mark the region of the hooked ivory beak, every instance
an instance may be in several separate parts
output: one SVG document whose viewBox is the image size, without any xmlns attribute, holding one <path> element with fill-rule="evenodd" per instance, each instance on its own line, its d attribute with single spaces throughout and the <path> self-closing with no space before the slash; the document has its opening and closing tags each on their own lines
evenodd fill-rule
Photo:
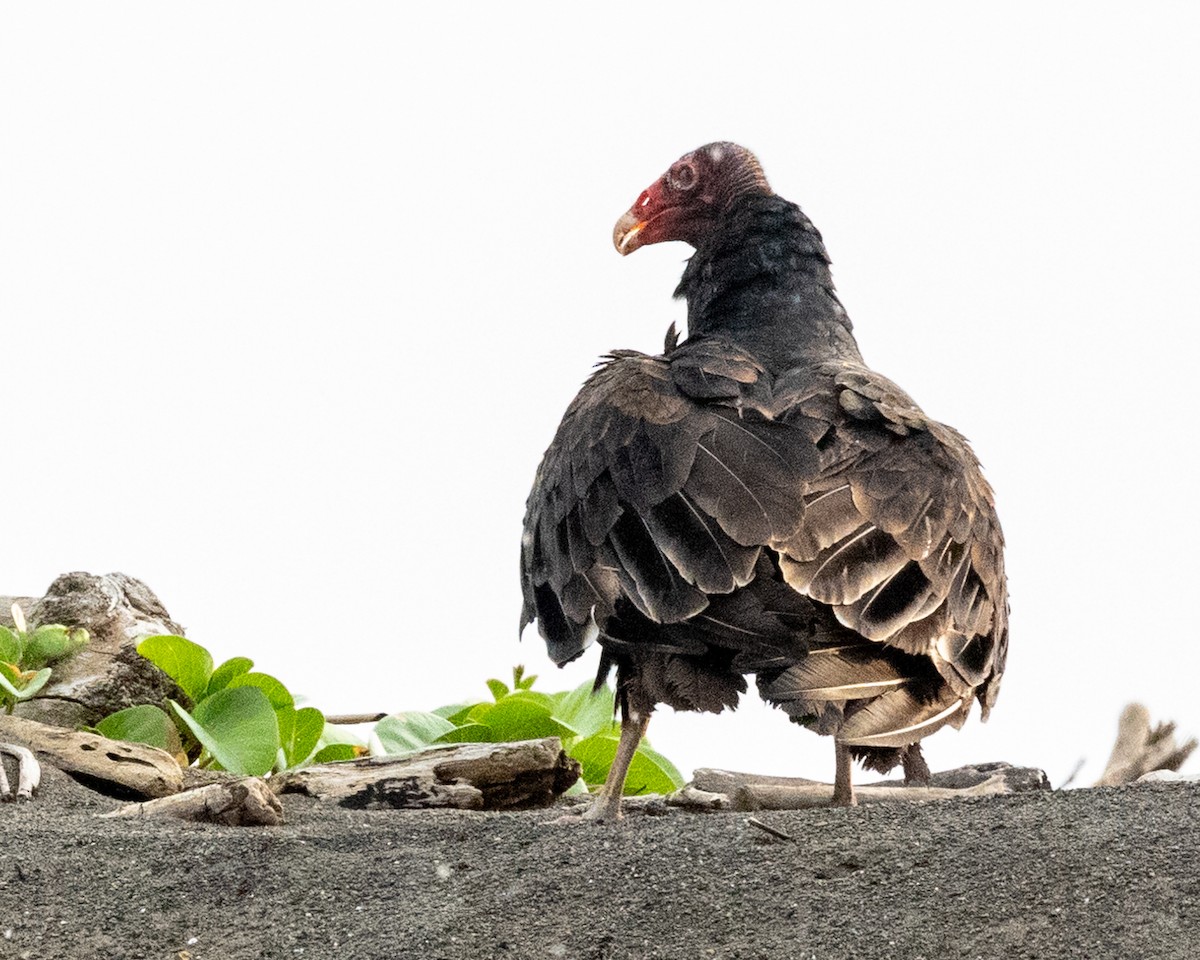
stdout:
<svg viewBox="0 0 1200 960">
<path fill-rule="evenodd" d="M 621 255 L 626 255 L 634 251 L 640 246 L 639 235 L 646 223 L 637 216 L 635 211 L 631 209 L 620 218 L 614 227 L 613 242 L 616 249 Z"/>
</svg>

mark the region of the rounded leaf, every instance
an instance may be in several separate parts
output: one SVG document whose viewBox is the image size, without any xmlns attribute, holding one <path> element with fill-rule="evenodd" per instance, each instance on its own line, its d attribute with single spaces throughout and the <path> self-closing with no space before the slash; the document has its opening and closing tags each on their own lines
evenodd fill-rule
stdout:
<svg viewBox="0 0 1200 960">
<path fill-rule="evenodd" d="M 245 657 L 234 657 L 225 661 L 213 671 L 207 686 L 207 694 L 210 695 L 226 687 L 234 677 L 247 673 L 253 668 L 253 661 Z"/>
<path fill-rule="evenodd" d="M 38 627 L 25 635 L 22 659 L 23 665 L 30 668 L 48 665 L 65 658 L 82 648 L 88 640 L 88 632 L 80 628 L 70 628 L 56 624 L 46 624 Z"/>
<path fill-rule="evenodd" d="M 238 774 L 262 776 L 274 767 L 280 747 L 279 729 L 275 711 L 263 691 L 254 685 L 219 691 L 199 702 L 191 713 L 170 700 L 172 708 L 196 738 L 224 769 Z"/>
<path fill-rule="evenodd" d="M 277 709 L 284 708 L 294 708 L 294 699 L 283 683 L 276 678 L 268 674 L 257 672 L 245 672 L 231 678 L 227 685 L 229 689 L 248 686 L 259 688 L 266 696 L 273 707 Z"/>
<path fill-rule="evenodd" d="M 392 755 L 408 753 L 428 746 L 442 736 L 456 728 L 454 724 L 432 713 L 417 711 L 409 711 L 391 715 L 376 723 L 371 736 L 371 754 L 376 755 Z"/>
<path fill-rule="evenodd" d="M 498 679 L 487 679 L 486 684 L 494 699 L 498 701 L 510 692 L 507 685 Z"/>
<path fill-rule="evenodd" d="M 436 739 L 433 743 L 488 742 L 495 742 L 494 730 L 484 724 L 468 723 L 461 726 L 456 727 Z"/>
<path fill-rule="evenodd" d="M 182 753 L 182 745 L 177 726 L 162 709 L 155 705 L 141 704 L 113 713 L 97 723 L 95 729 L 102 735 L 111 739 L 146 744 L 157 747 L 175 755 Z"/>
<path fill-rule="evenodd" d="M 321 763 L 347 761 L 355 759 L 359 756 L 362 749 L 351 744 L 341 743 L 332 743 L 323 747 L 313 756 L 313 763 Z"/>
<path fill-rule="evenodd" d="M 8 699 L 14 702 L 30 699 L 46 684 L 50 677 L 52 672 L 50 668 L 44 668 L 38 671 L 21 671 L 8 662 L 0 662 L 0 694 L 6 694 Z"/>
<path fill-rule="evenodd" d="M 556 703 L 552 713 L 555 718 L 577 731 L 580 736 L 586 737 L 596 733 L 611 733 L 616 729 L 614 695 L 607 683 L 599 690 L 593 692 L 594 681 L 588 680 L 563 696 Z"/>
<path fill-rule="evenodd" d="M 527 691 L 517 691 L 506 696 L 493 705 L 486 713 L 470 716 L 473 721 L 491 728 L 494 742 L 507 742 L 556 736 L 568 740 L 578 735 L 573 728 L 554 718 L 552 714 L 552 701 L 546 695 Z"/>
<path fill-rule="evenodd" d="M 325 719 L 320 710 L 312 707 L 304 707 L 294 712 L 293 727 L 290 737 L 283 740 L 283 749 L 288 767 L 293 767 L 305 761 L 312 754 L 320 739 L 325 725 Z"/>
<path fill-rule="evenodd" d="M 206 648 L 177 635 L 155 635 L 143 639 L 138 645 L 138 652 L 149 660 L 176 682 L 193 703 L 198 704 L 206 695 L 209 679 L 213 671 L 213 660 Z"/>
<path fill-rule="evenodd" d="M 624 786 L 623 794 L 636 795 L 651 793 L 669 793 L 681 787 L 684 781 L 678 770 L 662 755 L 642 744 L 631 761 Z M 598 734 L 580 740 L 568 751 L 569 755 L 579 761 L 583 769 L 582 777 L 590 785 L 599 785 L 605 781 L 616 754 L 619 737 L 607 734 Z"/>
<path fill-rule="evenodd" d="M 5 661 L 17 665 L 21 662 L 23 646 L 18 635 L 6 626 L 0 625 L 0 661 Z"/>
</svg>

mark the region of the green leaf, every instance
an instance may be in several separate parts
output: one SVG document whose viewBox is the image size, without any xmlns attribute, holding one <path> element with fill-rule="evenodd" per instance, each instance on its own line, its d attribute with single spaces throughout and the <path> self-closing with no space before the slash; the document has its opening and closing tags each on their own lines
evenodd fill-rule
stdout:
<svg viewBox="0 0 1200 960">
<path fill-rule="evenodd" d="M 199 702 L 190 714 L 173 701 L 169 701 L 176 713 L 200 743 L 226 770 L 243 775 L 264 775 L 274 767 L 280 747 L 279 729 L 275 711 L 263 691 L 254 685 L 219 691 Z"/>
<path fill-rule="evenodd" d="M 554 717 L 577 731 L 579 736 L 586 737 L 596 733 L 611 733 L 618 728 L 614 716 L 614 692 L 606 685 L 593 694 L 593 681 L 589 680 L 562 696 L 557 702 L 552 711 Z"/>
<path fill-rule="evenodd" d="M 573 728 L 554 718 L 551 711 L 552 701 L 546 695 L 527 691 L 518 691 L 510 694 L 491 706 L 487 712 L 471 719 L 492 729 L 494 742 L 505 742 L 556 736 L 568 739 L 578 735 Z"/>
<path fill-rule="evenodd" d="M 509 687 L 501 681 L 497 679 L 488 679 L 486 683 L 495 700 L 498 701 L 509 693 Z"/>
<path fill-rule="evenodd" d="M 518 665 L 513 668 L 513 690 L 526 690 L 530 689 L 538 677 L 534 675 L 525 676 L 523 665 Z"/>
<path fill-rule="evenodd" d="M 283 683 L 271 675 L 259 672 L 246 672 L 233 676 L 227 685 L 228 690 L 240 687 L 255 687 L 261 690 L 275 709 L 285 708 L 294 708 L 294 699 Z"/>
<path fill-rule="evenodd" d="M 7 703 L 14 703 L 24 698 L 21 693 L 24 683 L 17 668 L 6 662 L 0 662 L 0 697 Z"/>
<path fill-rule="evenodd" d="M 346 726 L 331 724 L 326 721 L 323 727 L 318 743 L 318 748 L 322 748 L 328 745 L 343 744 L 365 749 L 366 745 L 363 739 L 358 733 Z"/>
<path fill-rule="evenodd" d="M 343 743 L 333 743 L 322 747 L 313 757 L 313 763 L 322 763 L 344 761 L 356 759 L 358 755 L 358 751 L 354 745 Z"/>
<path fill-rule="evenodd" d="M 451 730 L 436 739 L 433 743 L 485 742 L 494 742 L 494 734 L 491 728 L 482 724 L 468 723 Z"/>
<path fill-rule="evenodd" d="M 23 645 L 18 634 L 6 626 L 0 625 L 0 661 L 5 661 L 17 665 L 21 662 L 23 649 Z"/>
<path fill-rule="evenodd" d="M 669 793 L 681 787 L 684 781 L 678 770 L 664 757 L 643 744 L 635 754 L 630 764 L 623 791 L 627 796 L 651 793 Z M 606 734 L 597 734 L 580 740 L 567 752 L 583 766 L 583 777 L 589 785 L 603 784 L 617 752 L 618 737 Z"/>
<path fill-rule="evenodd" d="M 515 698 L 525 702 L 536 703 L 540 704 L 548 710 L 553 711 L 557 703 L 554 695 L 549 694 L 539 691 L 513 690 L 506 699 Z"/>
<path fill-rule="evenodd" d="M 456 727 L 448 721 L 432 713 L 417 711 L 410 711 L 390 715 L 376 724 L 371 735 L 371 751 L 373 755 L 392 755 L 408 753 L 426 747 Z"/>
<path fill-rule="evenodd" d="M 245 687 L 259 688 L 267 698 L 276 713 L 280 743 L 285 747 L 284 766 L 290 765 L 287 760 L 286 745 L 293 741 L 295 732 L 296 712 L 292 695 L 278 679 L 268 674 L 257 672 L 237 674 L 231 678 L 226 688 L 230 690 Z"/>
<path fill-rule="evenodd" d="M 477 704 L 471 703 L 457 703 L 442 706 L 434 709 L 432 713 L 457 724 L 459 721 L 455 718 L 463 718 Z"/>
<path fill-rule="evenodd" d="M 480 702 L 472 707 L 463 714 L 455 715 L 451 722 L 458 724 L 469 722 L 482 722 L 482 719 L 488 715 L 495 705 L 495 702 Z"/>
<path fill-rule="evenodd" d="M 35 673 L 28 671 L 21 671 L 8 662 L 0 662 L 0 692 L 6 694 L 15 702 L 30 699 L 45 685 L 52 673 L 51 668 L 45 668 Z"/>
<path fill-rule="evenodd" d="M 148 744 L 176 755 L 182 752 L 182 744 L 178 730 L 168 714 L 156 705 L 141 704 L 114 713 L 101 720 L 95 728 L 100 734 L 111 739 Z"/>
<path fill-rule="evenodd" d="M 292 733 L 288 739 L 284 739 L 282 744 L 288 767 L 293 767 L 303 762 L 314 752 L 325 726 L 325 719 L 320 710 L 312 707 L 304 707 L 294 712 L 294 720 Z"/>
<path fill-rule="evenodd" d="M 251 670 L 253 666 L 253 661 L 245 657 L 234 657 L 225 661 L 213 671 L 207 685 L 206 695 L 211 695 L 226 687 L 234 677 L 244 674 Z"/>
<path fill-rule="evenodd" d="M 212 657 L 205 648 L 182 637 L 173 635 L 158 635 L 145 638 L 140 642 L 137 649 L 140 654 L 150 660 L 177 683 L 187 696 L 197 705 L 204 699 L 213 669 Z"/>
<path fill-rule="evenodd" d="M 26 634 L 24 640 L 23 665 L 29 668 L 41 667 L 66 658 L 83 647 L 88 639 L 87 631 L 80 628 L 71 629 L 61 625 L 50 624 L 40 626 Z"/>
</svg>

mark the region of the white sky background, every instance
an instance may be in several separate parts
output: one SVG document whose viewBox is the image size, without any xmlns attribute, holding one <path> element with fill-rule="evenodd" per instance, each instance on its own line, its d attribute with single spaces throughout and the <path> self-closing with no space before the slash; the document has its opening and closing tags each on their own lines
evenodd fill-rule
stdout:
<svg viewBox="0 0 1200 960">
<path fill-rule="evenodd" d="M 422 709 L 487 693 L 482 681 L 524 661 L 550 690 L 577 684 L 594 670 L 595 652 L 558 674 L 532 630 L 519 646 L 517 558 L 524 497 L 563 410 L 600 354 L 621 346 L 655 352 L 683 307 L 669 298 L 690 249 L 669 243 L 619 258 L 609 240 L 614 221 L 679 154 L 717 138 L 754 148 L 778 192 L 800 203 L 823 232 L 866 359 L 971 438 L 995 487 L 1009 545 L 1013 646 L 994 718 L 925 741 L 933 768 L 996 759 L 1043 766 L 1057 783 L 1086 755 L 1083 781 L 1098 775 L 1129 699 L 1200 735 L 1195 571 L 1200 473 L 1195 452 L 1200 211 L 1200 17 L 1188 3 L 1104 4 L 730 6 L 606 6 L 593 18 L 562 5 L 499 4 L 419 14 L 402 4 L 4 4 L 0 18 L 0 314 L 7 437 L 0 592 L 39 595 L 61 571 L 125 572 L 146 580 L 189 634 L 220 658 L 243 653 L 326 711 Z M 703 765 L 831 777 L 834 748 L 749 697 L 732 717 L 659 713 L 650 736 L 686 772 Z"/>
</svg>

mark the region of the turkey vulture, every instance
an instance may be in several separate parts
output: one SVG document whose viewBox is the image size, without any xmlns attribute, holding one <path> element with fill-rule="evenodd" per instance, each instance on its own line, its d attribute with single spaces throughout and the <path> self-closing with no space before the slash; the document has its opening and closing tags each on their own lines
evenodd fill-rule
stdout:
<svg viewBox="0 0 1200 960">
<path fill-rule="evenodd" d="M 753 672 L 761 696 L 813 731 L 833 736 L 836 746 L 835 804 L 852 804 L 851 759 L 881 772 L 902 764 L 908 780 L 928 778 L 919 740 L 947 724 L 960 727 L 977 697 L 985 720 L 998 694 L 1007 648 L 1007 602 L 1002 539 L 992 493 L 965 438 L 929 417 L 898 386 L 865 365 L 834 287 L 822 237 L 798 206 L 774 194 L 754 154 L 724 141 L 685 154 L 642 194 L 614 228 L 614 245 L 622 255 L 648 244 L 681 239 L 695 248 L 674 296 L 687 299 L 687 340 L 669 330 L 663 355 L 616 350 L 590 378 L 569 407 L 536 475 L 527 506 L 521 550 L 522 629 L 535 619 L 553 660 L 562 666 L 597 641 L 601 649 L 597 687 L 615 666 L 622 727 L 616 761 L 589 817 L 617 818 L 626 770 L 656 705 L 716 712 L 735 706 Z"/>
</svg>

